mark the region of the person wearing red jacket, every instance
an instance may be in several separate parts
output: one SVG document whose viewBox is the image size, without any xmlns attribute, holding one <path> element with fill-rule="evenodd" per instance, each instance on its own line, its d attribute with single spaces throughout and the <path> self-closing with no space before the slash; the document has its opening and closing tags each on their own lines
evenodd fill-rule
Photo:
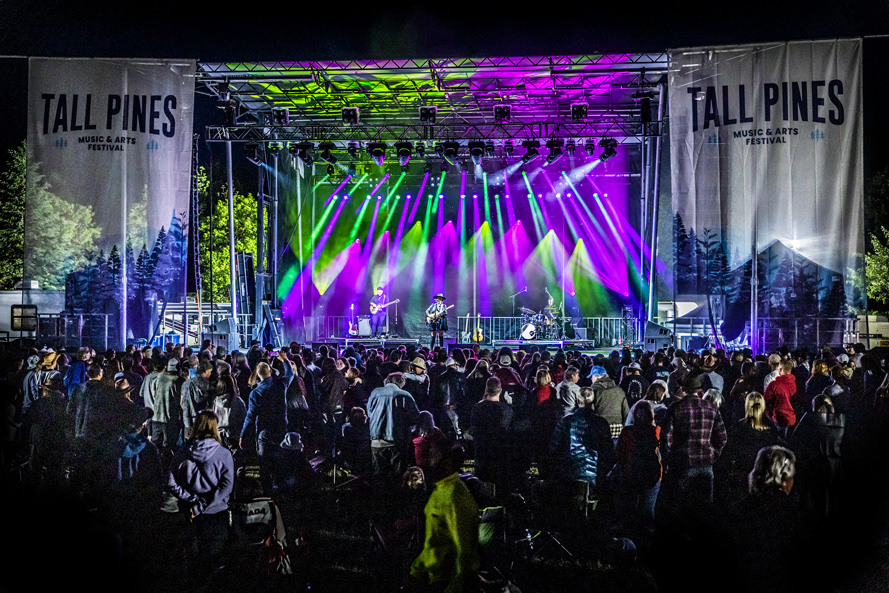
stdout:
<svg viewBox="0 0 889 593">
<path fill-rule="evenodd" d="M 778 377 L 771 382 L 766 389 L 764 394 L 766 415 L 776 423 L 783 432 L 796 424 L 796 417 L 791 402 L 796 393 L 796 381 L 792 373 L 794 361 L 786 360 L 781 363 Z"/>
</svg>

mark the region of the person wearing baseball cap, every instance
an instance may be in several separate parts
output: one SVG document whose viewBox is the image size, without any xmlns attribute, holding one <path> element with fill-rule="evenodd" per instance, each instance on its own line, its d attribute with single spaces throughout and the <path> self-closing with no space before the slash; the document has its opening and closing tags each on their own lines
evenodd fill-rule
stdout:
<svg viewBox="0 0 889 593">
<path fill-rule="evenodd" d="M 447 307 L 443 304 L 446 299 L 443 293 L 439 292 L 433 297 L 434 301 L 426 310 L 426 320 L 428 328 L 431 334 L 430 350 L 434 348 L 436 335 L 438 336 L 442 349 L 444 346 L 444 333 L 448 330 L 447 317 Z"/>
</svg>

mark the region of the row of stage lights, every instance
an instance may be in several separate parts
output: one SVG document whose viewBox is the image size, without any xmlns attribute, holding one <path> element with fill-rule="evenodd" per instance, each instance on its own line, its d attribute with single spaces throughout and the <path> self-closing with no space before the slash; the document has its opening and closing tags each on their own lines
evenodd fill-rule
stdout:
<svg viewBox="0 0 889 593">
<path fill-rule="evenodd" d="M 342 195 L 342 200 L 347 200 L 351 197 L 346 194 Z M 563 194 L 557 192 L 554 197 L 561 199 Z M 341 197 L 338 195 L 333 195 L 331 199 L 336 200 Z M 479 194 L 473 194 L 472 199 L 479 199 Z M 444 194 L 439 194 L 437 199 L 443 199 L 445 198 Z M 408 200 L 412 199 L 412 195 L 409 194 L 404 197 Z M 430 194 L 426 197 L 429 199 L 434 199 L 434 194 Z M 367 195 L 364 200 L 370 200 L 374 196 Z M 544 194 L 537 194 L 537 199 L 542 199 Z M 572 198 L 572 193 L 566 193 L 565 197 Z M 464 199 L 468 197 L 466 194 L 462 194 L 459 198 Z M 384 198 L 380 195 L 376 195 L 376 199 L 381 200 Z M 598 199 L 599 197 L 598 193 L 594 193 L 593 198 Z M 499 199 L 501 195 L 495 194 L 493 199 Z M 401 199 L 401 195 L 397 195 L 393 198 L 397 200 Z M 526 194 L 529 199 L 533 198 L 534 194 Z M 507 199 L 511 199 L 511 195 L 507 195 L 503 196 Z M 608 195 L 607 193 L 602 195 L 607 199 Z"/>
<path fill-rule="evenodd" d="M 315 161 L 316 157 L 328 164 L 328 174 L 339 160 L 332 154 L 336 146 L 330 142 L 319 143 L 317 153 L 313 143 L 301 142 L 299 143 L 287 143 L 287 151 L 307 165 L 312 165 Z M 414 154 L 421 158 L 425 158 L 427 154 L 427 145 L 423 142 L 412 143 L 403 141 L 394 143 L 393 147 L 400 166 L 406 170 Z M 553 164 L 565 155 L 574 156 L 578 145 L 575 141 L 549 140 L 545 144 L 549 152 L 545 160 L 545 166 Z M 435 144 L 432 149 L 436 157 L 442 161 L 442 167 L 456 164 L 460 155 L 461 145 L 455 141 L 443 141 Z M 494 158 L 496 154 L 494 141 L 468 141 L 468 155 L 475 165 L 480 166 L 485 158 Z M 383 142 L 371 142 L 366 144 L 365 149 L 371 160 L 378 166 L 383 166 L 390 146 Z M 520 143 L 525 152 L 521 159 L 522 164 L 527 165 L 540 156 L 541 143 L 537 140 L 528 140 Z M 602 150 L 598 157 L 599 161 L 604 162 L 616 156 L 617 139 L 603 139 L 598 143 Z M 261 164 L 258 144 L 251 143 L 246 145 L 247 159 L 257 165 Z M 507 139 L 503 145 L 503 152 L 506 158 L 515 158 L 516 143 Z M 360 143 L 351 141 L 347 148 L 348 155 L 354 160 L 359 159 Z M 587 155 L 591 157 L 595 154 L 596 143 L 593 139 L 587 139 L 583 145 Z M 270 142 L 267 147 L 272 155 L 277 155 L 285 146 L 279 142 Z M 431 172 L 431 164 L 427 160 L 424 172 Z"/>
</svg>

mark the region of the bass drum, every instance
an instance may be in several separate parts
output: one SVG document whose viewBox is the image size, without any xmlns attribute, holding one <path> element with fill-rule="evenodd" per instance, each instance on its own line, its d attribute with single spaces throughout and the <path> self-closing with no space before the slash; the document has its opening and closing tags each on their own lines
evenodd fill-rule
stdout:
<svg viewBox="0 0 889 593">
<path fill-rule="evenodd" d="M 522 326 L 520 335 L 522 339 L 527 340 L 533 340 L 536 335 L 536 326 L 532 323 L 527 323 Z"/>
</svg>

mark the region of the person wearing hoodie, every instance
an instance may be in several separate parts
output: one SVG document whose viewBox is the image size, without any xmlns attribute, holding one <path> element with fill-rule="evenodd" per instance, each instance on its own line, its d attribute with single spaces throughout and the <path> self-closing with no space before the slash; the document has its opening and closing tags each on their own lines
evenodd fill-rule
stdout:
<svg viewBox="0 0 889 593">
<path fill-rule="evenodd" d="M 629 407 L 625 393 L 607 373 L 605 368 L 600 366 L 594 366 L 589 376 L 592 381 L 592 387 L 595 392 L 595 412 L 609 423 L 611 434 L 615 446 L 629 413 Z"/>
<path fill-rule="evenodd" d="M 796 423 L 796 416 L 791 402 L 796 393 L 796 380 L 792 373 L 794 362 L 790 360 L 783 360 L 780 365 L 778 376 L 770 382 L 764 393 L 766 408 L 766 415 L 776 423 L 783 436 L 787 436 L 790 430 Z"/>
<path fill-rule="evenodd" d="M 228 538 L 229 525 L 228 506 L 234 482 L 234 464 L 231 452 L 222 444 L 218 428 L 218 419 L 215 413 L 209 410 L 202 410 L 196 415 L 191 441 L 176 454 L 167 477 L 167 490 L 180 501 L 180 506 L 188 513 L 194 524 L 199 560 L 205 569 L 213 567 L 213 563 L 220 558 Z"/>
</svg>

